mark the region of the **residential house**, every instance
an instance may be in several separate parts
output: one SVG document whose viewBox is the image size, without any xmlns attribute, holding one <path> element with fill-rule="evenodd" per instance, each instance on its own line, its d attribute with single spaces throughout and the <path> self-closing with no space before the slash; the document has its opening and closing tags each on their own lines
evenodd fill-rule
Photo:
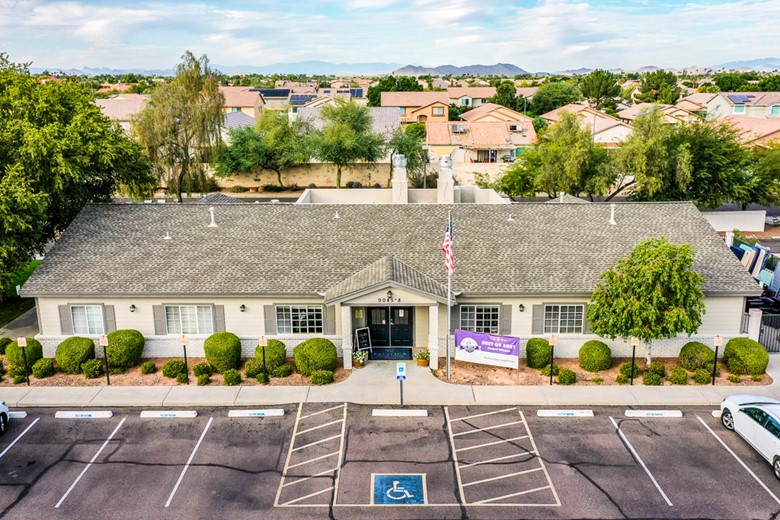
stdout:
<svg viewBox="0 0 780 520">
<path fill-rule="evenodd" d="M 730 125 L 736 129 L 740 135 L 740 141 L 745 145 L 767 147 L 772 141 L 780 143 L 780 118 L 757 118 L 731 115 L 718 120 Z"/>
<path fill-rule="evenodd" d="M 451 87 L 451 81 L 440 78 L 433 78 L 431 85 L 432 89 L 446 89 L 450 87 Z"/>
<path fill-rule="evenodd" d="M 718 95 L 714 93 L 693 93 L 678 100 L 676 104 L 677 107 L 698 115 L 703 118 L 707 116 L 707 106 L 710 101 Z"/>
<path fill-rule="evenodd" d="M 617 113 L 617 117 L 625 123 L 632 124 L 637 117 L 653 110 L 658 110 L 662 115 L 666 123 L 673 124 L 688 123 L 701 119 L 698 115 L 681 108 L 675 105 L 671 105 L 648 103 L 640 103 L 629 107 Z"/>
<path fill-rule="evenodd" d="M 291 91 L 289 88 L 276 88 L 274 89 L 257 89 L 260 93 L 265 101 L 265 105 L 264 108 L 274 110 L 287 110 L 287 105 Z"/>
<path fill-rule="evenodd" d="M 736 93 L 722 92 L 715 95 L 707 104 L 707 119 L 712 120 L 731 115 L 755 118 L 780 117 L 780 92 L 754 92 Z"/>
<path fill-rule="evenodd" d="M 533 128 L 532 122 L 532 118 L 524 114 L 495 103 L 488 103 L 463 113 L 460 116 L 461 119 L 468 122 L 517 122 L 527 124 Z"/>
<path fill-rule="evenodd" d="M 565 111 L 577 115 L 580 119 L 580 123 L 583 128 L 587 128 L 592 133 L 594 142 L 608 148 L 612 148 L 616 147 L 628 137 L 632 130 L 630 126 L 616 118 L 605 113 L 580 104 L 570 104 L 539 116 L 550 124 L 554 124 L 560 120 L 560 114 Z"/>
<path fill-rule="evenodd" d="M 449 116 L 449 108 L 447 92 L 381 92 L 381 107 L 396 107 L 399 111 L 402 123 L 412 123 L 417 122 L 424 123 L 428 121 L 447 121 Z"/>
<path fill-rule="evenodd" d="M 426 137 L 430 155 L 434 158 L 450 155 L 455 163 L 487 163 L 512 162 L 523 149 L 533 146 L 538 138 L 529 119 L 521 121 L 432 122 L 426 123 Z"/>
<path fill-rule="evenodd" d="M 131 121 L 134 116 L 142 111 L 149 99 L 147 95 L 125 93 L 102 99 L 96 99 L 95 103 L 100 107 L 102 114 L 111 119 L 118 121 L 122 128 L 129 133 L 131 128 Z"/>
<path fill-rule="evenodd" d="M 496 87 L 449 87 L 447 91 L 449 103 L 459 106 L 469 106 L 476 107 L 488 103 L 490 98 L 496 95 Z"/>
<path fill-rule="evenodd" d="M 224 113 L 235 112 L 241 112 L 256 119 L 258 118 L 265 104 L 265 100 L 259 90 L 248 86 L 220 86 L 219 88 L 225 99 L 224 108 Z"/>
<path fill-rule="evenodd" d="M 131 89 L 133 85 L 120 82 L 116 84 L 105 83 L 101 84 L 101 87 L 95 93 L 118 92 L 127 92 Z"/>
<path fill-rule="evenodd" d="M 224 123 L 222 129 L 222 138 L 226 143 L 230 143 L 230 134 L 229 130 L 235 130 L 248 127 L 254 127 L 256 122 L 255 118 L 241 111 L 231 111 L 224 114 Z"/>
<path fill-rule="evenodd" d="M 392 107 L 368 107 L 372 122 L 372 132 L 380 134 L 384 137 L 389 140 L 400 127 L 401 123 L 401 119 L 396 109 Z M 325 127 L 325 122 L 321 117 L 321 106 L 301 107 L 297 113 L 298 117 L 311 123 L 314 128 L 320 130 Z M 389 162 L 389 158 L 385 162 Z"/>
<path fill-rule="evenodd" d="M 291 93 L 288 99 L 287 106 L 288 114 L 293 119 L 301 107 L 307 106 L 311 102 L 317 99 L 330 99 L 326 96 L 321 96 L 317 94 L 297 94 Z"/>
</svg>

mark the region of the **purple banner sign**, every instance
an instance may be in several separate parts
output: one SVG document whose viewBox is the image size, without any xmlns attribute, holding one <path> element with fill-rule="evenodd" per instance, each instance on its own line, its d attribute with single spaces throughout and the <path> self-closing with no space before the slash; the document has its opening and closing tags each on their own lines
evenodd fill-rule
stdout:
<svg viewBox="0 0 780 520">
<path fill-rule="evenodd" d="M 501 336 L 456 329 L 455 332 L 456 360 L 510 368 L 518 368 L 519 348 L 519 338 L 506 336 Z"/>
</svg>

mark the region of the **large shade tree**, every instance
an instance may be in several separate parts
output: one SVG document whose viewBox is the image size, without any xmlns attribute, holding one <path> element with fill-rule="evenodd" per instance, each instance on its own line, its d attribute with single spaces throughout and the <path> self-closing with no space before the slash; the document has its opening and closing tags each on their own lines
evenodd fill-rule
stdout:
<svg viewBox="0 0 780 520">
<path fill-rule="evenodd" d="M 133 120 L 132 133 L 142 146 L 162 187 L 175 194 L 181 203 L 183 191 L 205 191 L 209 184 L 207 169 L 210 158 L 221 142 L 221 130 L 224 120 L 224 97 L 219 90 L 219 74 L 210 68 L 207 56 L 197 58 L 188 50 L 182 57 L 182 62 L 177 65 L 176 74 L 172 80 L 157 87 L 142 112 Z"/>
<path fill-rule="evenodd" d="M 398 91 L 402 92 L 417 91 L 423 91 L 423 87 L 414 77 L 406 76 L 383 76 L 376 85 L 370 86 L 367 91 L 367 105 L 376 107 L 381 106 L 381 92 L 393 92 Z"/>
<path fill-rule="evenodd" d="M 619 97 L 621 93 L 621 89 L 614 74 L 606 70 L 598 69 L 580 78 L 579 83 L 579 87 L 583 95 L 590 104 L 590 105 L 599 110 L 604 109 L 614 110 L 616 106 L 615 98 Z"/>
<path fill-rule="evenodd" d="M 672 72 L 668 72 L 660 69 L 655 71 L 643 74 L 640 79 L 639 92 L 635 95 L 635 99 L 639 102 L 643 102 L 669 104 L 674 104 L 678 100 L 682 93 L 682 89 L 677 85 L 677 76 Z"/>
<path fill-rule="evenodd" d="M 647 239 L 638 244 L 627 257 L 618 260 L 617 265 L 604 272 L 592 295 L 587 314 L 590 330 L 597 335 L 614 339 L 635 337 L 646 343 L 648 365 L 651 359 L 653 340 L 676 337 L 680 333 L 694 334 L 699 330 L 706 309 L 703 302 L 704 294 L 701 288 L 704 282 L 702 276 L 693 269 L 694 251 L 690 244 L 674 244 L 663 237 Z"/>
<path fill-rule="evenodd" d="M 93 102 L 90 86 L 73 81 L 52 81 L 40 83 L 30 75 L 27 66 L 11 62 L 5 54 L 0 54 L 0 285 L 5 285 L 13 276 L 13 272 L 28 262 L 35 252 L 42 252 L 45 244 L 68 226 L 86 203 L 95 201 L 109 202 L 116 192 L 127 192 L 138 195 L 148 193 L 152 180 L 138 145 L 126 136 L 118 124 L 105 117 Z"/>
<path fill-rule="evenodd" d="M 538 89 L 531 102 L 531 110 L 536 115 L 541 115 L 571 103 L 574 103 L 582 99 L 582 93 L 577 86 L 568 82 L 560 81 L 554 82 L 544 82 Z"/>
</svg>

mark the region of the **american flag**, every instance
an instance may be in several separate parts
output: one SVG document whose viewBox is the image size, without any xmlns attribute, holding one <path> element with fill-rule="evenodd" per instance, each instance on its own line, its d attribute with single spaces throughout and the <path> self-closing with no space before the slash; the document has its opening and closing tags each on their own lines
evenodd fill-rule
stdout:
<svg viewBox="0 0 780 520">
<path fill-rule="evenodd" d="M 445 255 L 445 259 L 444 263 L 446 272 L 451 275 L 454 270 L 454 261 L 452 239 L 452 223 L 451 216 L 450 214 L 448 224 L 445 230 L 444 241 L 442 247 L 442 249 Z"/>
</svg>

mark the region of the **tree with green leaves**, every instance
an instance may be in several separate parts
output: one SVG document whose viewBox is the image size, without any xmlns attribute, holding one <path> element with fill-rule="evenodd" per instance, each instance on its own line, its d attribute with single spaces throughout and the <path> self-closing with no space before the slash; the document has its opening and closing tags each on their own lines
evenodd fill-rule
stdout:
<svg viewBox="0 0 780 520">
<path fill-rule="evenodd" d="M 643 102 L 667 104 L 674 104 L 680 97 L 682 93 L 682 89 L 677 85 L 677 78 L 674 73 L 660 69 L 655 71 L 646 73 L 641 76 L 639 88 L 639 92 L 635 97 L 638 102 Z"/>
<path fill-rule="evenodd" d="M 449 104 L 448 119 L 450 121 L 461 121 L 460 116 L 464 113 L 474 108 L 469 105 L 463 105 Z"/>
<path fill-rule="evenodd" d="M 331 163 L 336 167 L 336 182 L 337 188 L 341 188 L 341 180 L 342 170 L 360 161 L 373 162 L 378 160 L 384 155 L 386 146 L 385 137 L 372 131 L 372 118 L 368 107 L 359 105 L 353 102 L 338 101 L 334 104 L 323 106 L 320 114 L 325 123 L 321 131 L 313 132 L 311 140 L 313 155 L 321 161 Z"/>
<path fill-rule="evenodd" d="M 763 77 L 759 82 L 758 87 L 759 91 L 768 92 L 776 92 L 780 91 L 780 75 L 774 75 L 770 76 Z"/>
<path fill-rule="evenodd" d="M 703 277 L 693 269 L 695 253 L 690 244 L 672 244 L 664 237 L 647 239 L 638 244 L 626 258 L 619 259 L 616 266 L 609 269 L 601 275 L 601 281 L 592 294 L 587 313 L 588 323 L 592 332 L 603 337 L 628 339 L 633 336 L 645 342 L 647 349 L 647 363 L 651 361 L 652 340 L 676 337 L 680 333 L 691 335 L 697 332 L 702 322 L 702 316 L 706 311 L 703 301 Z"/>
<path fill-rule="evenodd" d="M 747 81 L 740 73 L 722 73 L 716 75 L 714 79 L 716 85 L 719 87 L 720 91 L 727 92 L 740 92 L 746 87 Z"/>
<path fill-rule="evenodd" d="M 531 111 L 536 115 L 541 115 L 571 103 L 574 103 L 582 99 L 582 94 L 577 86 L 568 82 L 558 81 L 551 82 L 547 81 L 538 87 L 539 88 L 532 100 L 531 105 Z"/>
<path fill-rule="evenodd" d="M 720 92 L 720 88 L 716 84 L 707 82 L 701 84 L 696 90 L 696 92 L 701 93 L 716 93 Z"/>
<path fill-rule="evenodd" d="M 388 144 L 391 161 L 389 182 L 392 178 L 392 160 L 395 155 L 403 155 L 406 159 L 407 177 L 411 188 L 415 188 L 432 187 L 428 185 L 429 178 L 427 170 L 428 158 L 427 151 L 423 149 L 424 135 L 424 125 L 415 126 L 409 125 L 405 128 L 400 128 L 395 132 Z M 423 126 L 421 134 L 419 126 Z"/>
<path fill-rule="evenodd" d="M 581 77 L 579 81 L 579 87 L 583 95 L 590 105 L 598 110 L 609 108 L 613 110 L 616 106 L 615 98 L 620 96 L 621 89 L 614 74 L 605 70 L 599 69 L 592 71 L 588 74 Z"/>
<path fill-rule="evenodd" d="M 13 273 L 28 263 L 34 254 L 43 252 L 45 244 L 66 228 L 88 202 L 110 202 L 116 193 L 123 192 L 132 195 L 144 195 L 150 192 L 153 180 L 138 145 L 126 136 L 118 124 L 105 117 L 94 103 L 90 86 L 71 80 L 40 83 L 30 74 L 27 65 L 12 63 L 6 54 L 0 54 L 0 193 L 0 286 L 4 286 L 13 278 Z"/>
<path fill-rule="evenodd" d="M 381 92 L 400 92 L 423 91 L 423 87 L 417 81 L 414 77 L 406 76 L 383 76 L 377 84 L 369 87 L 367 92 L 368 106 L 376 107 L 381 106 Z"/>
<path fill-rule="evenodd" d="M 226 178 L 236 173 L 247 173 L 260 169 L 270 170 L 276 173 L 279 186 L 284 187 L 282 176 L 286 170 L 309 163 L 311 157 L 307 137 L 310 130 L 308 123 L 298 118 L 290 122 L 287 112 L 270 110 L 266 110 L 261 115 L 255 126 L 228 130 L 229 144 L 223 145 L 216 161 L 216 174 Z"/>
<path fill-rule="evenodd" d="M 518 103 L 519 99 L 516 93 L 516 89 L 513 83 L 507 82 L 501 82 L 496 88 L 496 94 L 488 100 L 489 102 L 501 105 L 512 110 L 518 110 Z"/>
<path fill-rule="evenodd" d="M 741 209 L 746 209 L 750 203 L 765 205 L 777 205 L 780 201 L 780 143 L 774 142 L 765 147 L 761 146 L 754 147 L 749 151 L 750 157 L 750 166 L 747 170 L 745 182 L 740 188 L 739 193 L 734 202 L 740 203 Z"/>
<path fill-rule="evenodd" d="M 182 62 L 177 65 L 176 75 L 172 80 L 157 87 L 145 107 L 132 121 L 132 133 L 143 148 L 161 185 L 171 193 L 176 193 L 180 203 L 184 191 L 206 191 L 209 181 L 207 169 L 209 159 L 221 143 L 221 130 L 224 120 L 224 97 L 219 90 L 219 74 L 209 67 L 208 58 L 204 55 L 198 59 L 188 50 L 182 57 Z"/>
</svg>

